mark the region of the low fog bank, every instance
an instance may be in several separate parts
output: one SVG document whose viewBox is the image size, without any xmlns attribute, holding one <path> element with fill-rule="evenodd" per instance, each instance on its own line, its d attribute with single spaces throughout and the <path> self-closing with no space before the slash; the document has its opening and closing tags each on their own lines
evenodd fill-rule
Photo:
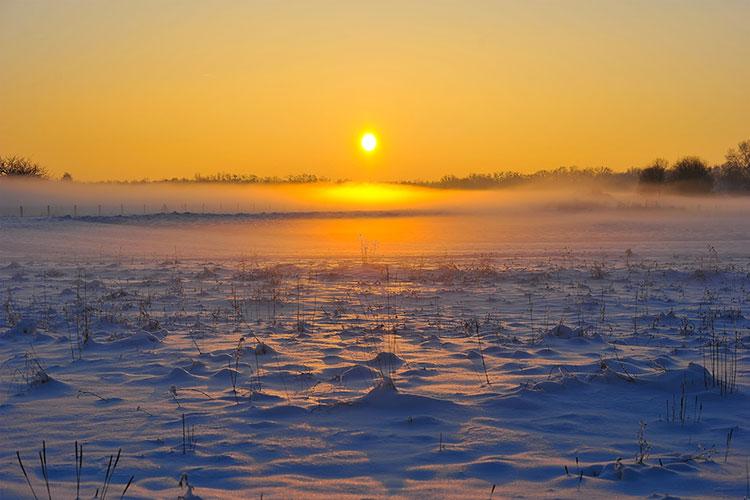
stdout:
<svg viewBox="0 0 750 500">
<path fill-rule="evenodd" d="M 224 185 L 220 184 L 192 184 L 188 185 L 159 183 L 125 184 L 89 183 L 16 179 L 1 179 L 0 184 L 0 215 L 19 215 L 21 206 L 27 216 L 47 215 L 47 209 L 54 216 L 77 215 L 119 215 L 150 214 L 166 212 L 223 213 L 266 211 L 286 211 L 309 210 L 313 207 L 303 199 L 296 199 L 287 188 Z"/>
<path fill-rule="evenodd" d="M 640 255 L 704 254 L 709 246 L 724 255 L 745 255 L 750 241 L 750 198 L 711 195 L 702 197 L 670 196 L 654 193 L 646 195 L 632 190 L 605 190 L 596 186 L 524 187 L 495 190 L 450 190 L 387 184 L 316 184 L 269 186 L 139 184 L 130 185 L 51 182 L 5 181 L 0 182 L 0 200 L 5 212 L 0 218 L 0 261 L 36 257 L 85 259 L 97 255 L 161 258 L 178 256 L 205 259 L 236 258 L 243 255 L 362 258 L 375 259 L 386 256 L 413 255 L 431 256 L 493 254 L 523 257 L 558 254 L 562 251 L 603 253 L 621 256 L 628 248 Z M 21 203 L 25 214 L 19 218 Z M 51 217 L 45 216 L 49 204 Z"/>
<path fill-rule="evenodd" d="M 322 183 L 291 185 L 262 185 L 145 183 L 141 184 L 107 184 L 11 179 L 0 179 L 0 216 L 44 217 L 48 216 L 109 216 L 155 214 L 176 212 L 181 213 L 207 214 L 376 211 L 435 212 L 464 214 L 523 213 L 578 213 L 608 211 L 651 213 L 669 211 L 731 213 L 746 211 L 750 206 L 750 199 L 725 195 L 683 196 L 614 188 L 589 183 L 553 185 L 547 184 L 488 190 L 456 190 L 381 183 Z"/>
</svg>

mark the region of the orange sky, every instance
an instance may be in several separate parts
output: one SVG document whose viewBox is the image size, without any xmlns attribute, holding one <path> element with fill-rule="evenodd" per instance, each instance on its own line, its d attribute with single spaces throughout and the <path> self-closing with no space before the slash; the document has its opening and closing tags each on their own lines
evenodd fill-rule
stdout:
<svg viewBox="0 0 750 500">
<path fill-rule="evenodd" d="M 361 180 L 436 178 L 444 174 L 511 169 L 525 172 L 564 165 L 626 167 L 641 165 L 659 155 L 670 159 L 693 153 L 719 162 L 727 148 L 750 136 L 750 29 L 750 1 L 520 1 L 516 2 L 408 1 L 351 2 L 347 1 L 147 1 L 109 2 L 0 0 L 0 154 L 28 155 L 57 174 L 67 171 L 84 180 L 172 177 L 223 171 L 269 175 L 306 173 Z M 368 157 L 358 150 L 359 134 L 368 128 L 379 133 L 380 149 Z"/>
</svg>

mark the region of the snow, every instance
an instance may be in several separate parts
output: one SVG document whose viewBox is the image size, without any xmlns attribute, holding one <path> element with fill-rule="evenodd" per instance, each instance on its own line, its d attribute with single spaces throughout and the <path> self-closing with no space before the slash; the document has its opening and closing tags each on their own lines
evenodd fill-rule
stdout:
<svg viewBox="0 0 750 500">
<path fill-rule="evenodd" d="M 288 217 L 170 215 L 146 217 L 0 219 L 0 498 L 29 498 L 31 494 L 15 455 L 19 451 L 36 492 L 47 492 L 37 454 L 45 442 L 52 498 L 75 498 L 76 483 L 74 442 L 83 443 L 82 496 L 91 497 L 102 487 L 110 457 L 122 449 L 107 496 L 118 497 L 132 475 L 127 498 L 211 498 L 438 497 L 455 498 L 550 497 L 741 497 L 747 494 L 750 404 L 748 397 L 748 240 L 750 224 L 743 215 L 707 212 L 638 214 L 604 211 L 598 214 L 526 218 L 424 214 Z M 364 255 L 361 234 L 384 237 Z"/>
</svg>

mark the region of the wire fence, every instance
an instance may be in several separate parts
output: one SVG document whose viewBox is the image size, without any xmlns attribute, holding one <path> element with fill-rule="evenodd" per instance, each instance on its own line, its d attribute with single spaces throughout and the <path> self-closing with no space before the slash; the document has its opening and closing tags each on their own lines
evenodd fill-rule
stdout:
<svg viewBox="0 0 750 500">
<path fill-rule="evenodd" d="M 123 204 L 71 204 L 60 205 L 52 204 L 44 205 L 34 204 L 0 205 L 0 216 L 5 217 L 41 218 L 66 217 L 119 216 L 146 215 L 168 213 L 223 213 L 254 213 L 260 211 L 270 211 L 274 209 L 270 203 L 256 208 L 256 203 L 245 203 L 229 204 L 185 203 L 176 205 L 160 204 Z"/>
</svg>

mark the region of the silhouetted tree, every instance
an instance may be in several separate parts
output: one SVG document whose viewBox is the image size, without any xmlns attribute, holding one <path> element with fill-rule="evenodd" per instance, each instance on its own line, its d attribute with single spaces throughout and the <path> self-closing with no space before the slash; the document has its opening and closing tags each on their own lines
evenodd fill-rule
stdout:
<svg viewBox="0 0 750 500">
<path fill-rule="evenodd" d="M 750 139 L 739 143 L 736 150 L 733 148 L 729 150 L 725 156 L 726 160 L 725 164 L 735 166 L 739 168 L 743 168 L 746 170 L 750 170 Z"/>
<path fill-rule="evenodd" d="M 61 180 L 67 182 L 71 182 L 73 179 L 71 174 L 67 172 L 66 172 L 62 175 Z"/>
<path fill-rule="evenodd" d="M 47 171 L 41 166 L 27 158 L 15 156 L 9 157 L 0 157 L 0 177 L 5 176 L 12 177 L 31 177 L 42 178 L 47 177 Z"/>
<path fill-rule="evenodd" d="M 718 182 L 721 189 L 731 191 L 750 190 L 750 140 L 738 144 L 737 149 L 732 148 L 727 153 L 725 157 L 725 162 L 718 170 Z"/>
<path fill-rule="evenodd" d="M 666 181 L 668 164 L 666 160 L 662 159 L 656 159 L 652 164 L 640 171 L 639 176 L 639 183 L 645 187 L 659 187 Z"/>
<path fill-rule="evenodd" d="M 714 180 L 709 168 L 703 160 L 697 157 L 691 156 L 677 161 L 667 173 L 667 180 L 674 185 L 675 188 L 681 191 L 691 193 L 708 193 L 713 189 Z"/>
</svg>

